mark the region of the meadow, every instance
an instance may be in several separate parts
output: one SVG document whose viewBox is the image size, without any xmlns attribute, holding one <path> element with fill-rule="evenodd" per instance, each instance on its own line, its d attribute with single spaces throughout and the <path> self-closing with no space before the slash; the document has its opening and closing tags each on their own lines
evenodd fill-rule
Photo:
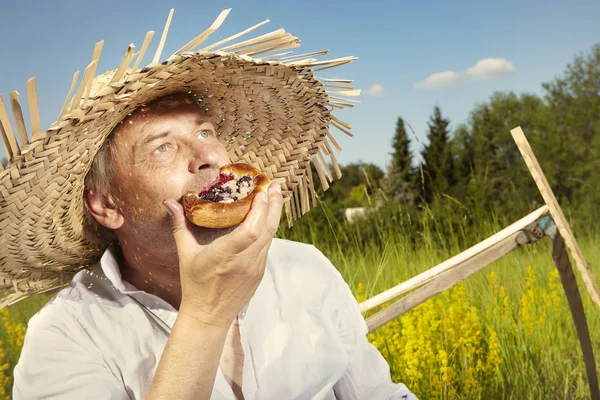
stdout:
<svg viewBox="0 0 600 400">
<path fill-rule="evenodd" d="M 589 399 L 587 380 L 577 337 L 560 281 L 551 257 L 551 241 L 546 237 L 539 242 L 519 248 L 462 283 L 422 304 L 367 336 L 389 362 L 393 379 L 406 384 L 422 399 Z M 341 272 L 360 302 L 439 263 L 501 229 L 510 222 L 497 217 L 481 220 L 479 224 L 450 224 L 441 211 L 422 213 L 421 221 L 415 221 L 398 206 L 393 211 L 379 210 L 354 223 L 335 224 L 327 217 L 329 229 L 317 231 L 309 213 L 298 229 L 280 228 L 279 237 L 312 243 L 325 253 Z M 17 361 L 24 337 L 27 321 L 48 300 L 49 296 L 37 295 L 0 311 L 0 399 L 9 399 L 12 385 L 12 370 Z M 592 264 L 595 277 L 600 275 L 599 231 L 592 229 L 584 229 L 575 224 L 575 230 L 587 260 Z M 600 313 L 580 284 L 595 350 L 600 348 Z"/>
<path fill-rule="evenodd" d="M 538 242 L 521 247 L 456 286 L 418 306 L 368 336 L 369 340 L 380 350 L 390 365 L 393 380 L 407 384 L 421 399 L 589 399 L 589 390 L 581 351 L 565 295 L 551 255 L 551 238 L 544 238 Z M 439 204 L 434 210 L 428 209 L 421 213 L 421 221 L 415 221 L 399 207 L 392 210 L 376 212 L 342 229 L 334 223 L 334 216 L 325 212 L 331 228 L 327 235 L 315 237 L 310 229 L 288 230 L 288 238 L 315 243 L 340 270 L 360 302 L 434 266 L 497 232 L 514 221 L 492 214 L 476 223 L 458 220 L 456 210 L 447 214 Z M 600 256 L 598 228 L 589 221 L 571 221 L 587 261 L 592 265 L 594 276 L 598 283 Z M 600 311 L 590 298 L 578 278 L 594 349 L 600 349 Z M 366 318 L 380 308 L 367 312 Z M 447 199 L 446 206 L 453 203 Z"/>
</svg>

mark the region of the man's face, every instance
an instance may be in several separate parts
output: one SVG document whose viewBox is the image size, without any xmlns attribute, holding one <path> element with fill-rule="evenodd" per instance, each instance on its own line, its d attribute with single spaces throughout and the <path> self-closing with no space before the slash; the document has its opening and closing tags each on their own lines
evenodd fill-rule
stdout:
<svg viewBox="0 0 600 400">
<path fill-rule="evenodd" d="M 167 212 L 163 202 L 168 198 L 179 201 L 187 190 L 199 191 L 219 174 L 219 168 L 231 162 L 224 146 L 217 138 L 213 124 L 207 120 L 198 106 L 193 104 L 163 105 L 159 101 L 148 107 L 139 109 L 124 121 L 114 134 L 115 161 L 116 173 L 110 188 L 114 199 L 124 218 L 124 222 L 119 231 L 127 236 L 141 242 L 145 249 L 160 245 L 164 250 L 175 248 Z M 202 237 L 203 230 L 198 229 L 197 236 Z M 214 236 L 215 232 L 210 232 L 210 236 Z"/>
</svg>

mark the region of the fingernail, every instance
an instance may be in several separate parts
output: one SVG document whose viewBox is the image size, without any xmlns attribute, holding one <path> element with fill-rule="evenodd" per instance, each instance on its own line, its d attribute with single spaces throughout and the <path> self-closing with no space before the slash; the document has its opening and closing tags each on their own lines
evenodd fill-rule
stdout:
<svg viewBox="0 0 600 400">
<path fill-rule="evenodd" d="M 163 202 L 163 203 L 165 206 L 170 217 L 171 215 L 171 218 L 174 214 L 171 208 L 172 206 L 166 201 Z"/>
<path fill-rule="evenodd" d="M 281 186 L 281 185 L 276 183 L 275 185 L 275 189 L 277 193 L 281 194 L 282 193 Z"/>
<path fill-rule="evenodd" d="M 260 200 L 266 203 L 268 202 L 268 196 L 266 192 L 260 192 L 259 194 Z"/>
</svg>

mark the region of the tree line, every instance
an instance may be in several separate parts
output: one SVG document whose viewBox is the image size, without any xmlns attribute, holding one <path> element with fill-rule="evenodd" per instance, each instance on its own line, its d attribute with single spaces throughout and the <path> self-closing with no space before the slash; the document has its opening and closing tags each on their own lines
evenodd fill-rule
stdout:
<svg viewBox="0 0 600 400">
<path fill-rule="evenodd" d="M 600 220 L 600 44 L 596 44 L 588 52 L 577 55 L 555 79 L 542 84 L 542 95 L 508 92 L 494 92 L 487 101 L 475 105 L 467 121 L 454 127 L 439 106 L 435 106 L 428 122 L 427 139 L 418 159 L 410 150 L 414 135 L 402 116 L 398 118 L 391 146 L 391 161 L 386 171 L 371 163 L 356 162 L 342 167 L 343 179 L 334 182 L 325 194 L 319 188 L 322 210 L 314 210 L 309 218 L 312 230 L 316 226 L 325 229 L 344 223 L 343 210 L 349 207 L 372 207 L 391 213 L 410 213 L 418 219 L 422 212 L 435 210 L 440 218 L 456 219 L 462 226 L 491 218 L 508 222 L 518 219 L 542 205 L 543 201 L 510 134 L 512 128 L 521 125 L 561 205 L 566 209 L 568 217 L 586 231 L 597 228 Z M 328 222 L 318 222 L 326 214 Z M 296 223 L 302 231 L 303 221 Z"/>
</svg>

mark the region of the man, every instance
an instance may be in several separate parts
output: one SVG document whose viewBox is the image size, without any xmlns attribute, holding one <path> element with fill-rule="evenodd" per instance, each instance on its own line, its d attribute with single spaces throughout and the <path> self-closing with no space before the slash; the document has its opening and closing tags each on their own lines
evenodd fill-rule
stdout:
<svg viewBox="0 0 600 400">
<path fill-rule="evenodd" d="M 20 360 L 14 371 L 14 399 L 345 399 L 415 399 L 404 385 L 391 383 L 387 362 L 366 339 L 366 326 L 350 290 L 332 264 L 313 246 L 275 239 L 285 198 L 279 182 L 254 198 L 250 212 L 240 225 L 223 230 L 205 229 L 189 224 L 179 203 L 186 190 L 200 191 L 219 174 L 219 168 L 232 162 L 231 156 L 243 149 L 259 158 L 268 171 L 272 157 L 235 144 L 235 135 L 225 133 L 251 114 L 268 114 L 263 123 L 257 116 L 258 126 L 276 131 L 278 121 L 294 121 L 290 110 L 277 114 L 270 96 L 262 97 L 268 108 L 255 104 L 235 110 L 248 95 L 233 91 L 248 83 L 226 84 L 226 92 L 208 82 L 207 67 L 193 81 L 191 92 L 200 94 L 205 86 L 212 89 L 203 97 L 188 93 L 189 83 L 168 86 L 172 93 L 142 92 L 127 97 L 127 105 L 113 107 L 112 112 L 125 117 L 102 126 L 97 115 L 92 126 L 69 128 L 83 135 L 110 127 L 110 133 L 97 143 L 88 173 L 74 179 L 83 180 L 82 199 L 69 192 L 61 194 L 75 205 L 84 203 L 89 226 L 100 230 L 98 238 L 112 237 L 98 262 L 81 271 L 30 321 Z M 221 80 L 238 78 L 237 64 L 245 60 L 219 55 L 220 69 L 210 71 Z M 118 69 L 109 81 L 113 84 L 95 91 L 135 86 L 154 76 L 124 78 L 122 87 L 114 84 Z M 272 71 L 253 64 L 252 80 L 263 70 L 268 78 L 281 75 L 281 82 L 290 82 L 285 70 Z M 93 97 L 96 104 L 117 103 L 123 91 Z M 268 146 L 282 136 L 270 133 L 261 138 L 255 125 L 258 146 Z M 273 83 L 264 90 L 283 90 L 283 83 Z M 308 101 L 300 94 L 295 109 Z M 180 72 L 188 59 L 171 68 Z M 189 70 L 203 61 L 199 56 Z M 214 94 L 221 100 L 209 103 Z M 294 187 L 287 178 L 285 188 Z"/>
</svg>

